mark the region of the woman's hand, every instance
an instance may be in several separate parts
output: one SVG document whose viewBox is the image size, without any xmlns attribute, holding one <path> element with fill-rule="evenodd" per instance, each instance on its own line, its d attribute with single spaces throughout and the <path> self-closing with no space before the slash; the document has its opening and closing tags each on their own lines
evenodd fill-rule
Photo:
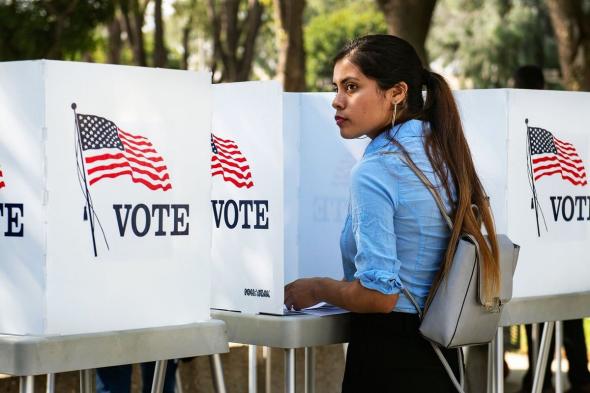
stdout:
<svg viewBox="0 0 590 393">
<path fill-rule="evenodd" d="M 312 306 L 322 301 L 316 297 L 317 290 L 316 289 L 319 282 L 318 278 L 305 278 L 303 279 L 299 279 L 286 285 L 284 289 L 284 302 L 286 307 L 290 310 L 293 309 L 298 310 Z"/>
<path fill-rule="evenodd" d="M 388 313 L 392 311 L 396 304 L 399 297 L 397 293 L 388 295 L 362 286 L 359 280 L 349 281 L 339 281 L 328 278 L 315 277 L 297 280 L 285 286 L 285 304 L 289 310 L 293 307 L 296 310 L 309 307 L 322 301 L 356 313 Z"/>
</svg>

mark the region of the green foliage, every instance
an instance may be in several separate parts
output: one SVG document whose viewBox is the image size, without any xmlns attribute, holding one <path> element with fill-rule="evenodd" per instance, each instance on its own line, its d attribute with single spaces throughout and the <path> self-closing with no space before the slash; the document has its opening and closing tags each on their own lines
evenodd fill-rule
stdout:
<svg viewBox="0 0 590 393">
<path fill-rule="evenodd" d="M 331 91 L 332 71 L 333 66 L 332 60 L 339 50 L 350 40 L 366 34 L 382 34 L 387 32 L 387 27 L 383 15 L 376 7 L 373 1 L 339 1 L 328 1 L 322 4 L 317 1 L 311 1 L 309 21 L 304 29 L 305 41 L 307 76 L 307 86 L 313 91 Z"/>
<path fill-rule="evenodd" d="M 73 59 L 94 48 L 96 42 L 94 32 L 96 26 L 112 17 L 113 11 L 112 0 L 81 0 L 74 2 L 67 0 L 0 0 L 0 56 L 0 60 L 13 60 L 42 58 L 65 59 Z"/>
<path fill-rule="evenodd" d="M 439 0 L 426 46 L 433 59 L 441 59 L 444 65 L 449 65 L 456 70 L 464 87 L 487 88 L 507 87 L 515 70 L 521 65 L 535 64 L 545 68 L 559 68 L 557 50 L 547 11 L 542 0 L 492 0 L 488 1 L 458 0 Z"/>
</svg>

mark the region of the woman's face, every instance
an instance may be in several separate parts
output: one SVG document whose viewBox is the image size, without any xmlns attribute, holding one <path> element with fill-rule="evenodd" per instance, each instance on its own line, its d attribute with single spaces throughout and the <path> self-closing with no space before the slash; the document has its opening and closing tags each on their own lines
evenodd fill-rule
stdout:
<svg viewBox="0 0 590 393">
<path fill-rule="evenodd" d="M 336 109 L 335 119 L 342 137 L 348 139 L 356 138 L 365 135 L 371 138 L 376 137 L 381 130 L 391 123 L 393 112 L 393 88 L 383 92 L 378 86 L 375 80 L 370 79 L 363 74 L 360 69 L 347 58 L 343 58 L 335 64 L 333 74 L 333 84 L 336 95 L 331 105 Z"/>
</svg>

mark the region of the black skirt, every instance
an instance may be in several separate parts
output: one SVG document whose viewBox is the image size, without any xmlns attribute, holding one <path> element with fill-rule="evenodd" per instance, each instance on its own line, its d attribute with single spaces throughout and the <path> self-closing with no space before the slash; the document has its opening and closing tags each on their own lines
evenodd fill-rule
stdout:
<svg viewBox="0 0 590 393">
<path fill-rule="evenodd" d="M 452 393 L 456 391 L 445 369 L 430 344 L 418 333 L 419 321 L 417 314 L 394 312 L 388 314 L 353 314 L 352 335 L 348 348 L 345 371 L 342 387 L 342 393 L 386 392 L 405 393 Z M 441 349 L 456 376 L 458 376 L 458 354 L 456 349 L 449 350 Z"/>
</svg>

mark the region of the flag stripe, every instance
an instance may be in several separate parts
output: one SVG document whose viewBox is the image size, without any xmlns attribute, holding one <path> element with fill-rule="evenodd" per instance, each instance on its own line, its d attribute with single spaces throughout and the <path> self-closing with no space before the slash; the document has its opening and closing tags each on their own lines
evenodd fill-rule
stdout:
<svg viewBox="0 0 590 393">
<path fill-rule="evenodd" d="M 239 169 L 244 172 L 248 171 L 250 169 L 249 165 L 246 165 L 242 166 L 230 160 L 221 159 L 221 158 L 215 156 L 213 157 L 212 158 L 212 162 L 217 161 L 222 163 L 236 168 Z"/>
<path fill-rule="evenodd" d="M 571 143 L 564 141 L 561 140 L 555 137 L 553 137 L 555 142 L 565 147 L 567 147 L 571 148 L 575 150 L 575 148 Z"/>
<path fill-rule="evenodd" d="M 253 186 L 253 182 L 241 182 L 237 181 L 231 177 L 226 176 L 224 172 L 225 171 L 217 171 L 212 173 L 212 176 L 220 175 L 223 177 L 224 181 L 230 182 L 232 183 L 239 188 L 245 187 L 249 189 Z"/>
<path fill-rule="evenodd" d="M 558 169 L 559 170 L 549 172 L 545 172 L 534 177 L 535 181 L 543 177 L 552 175 L 557 174 L 562 174 L 562 178 L 565 180 L 569 181 L 571 184 L 576 185 L 582 185 L 582 186 L 587 184 L 587 180 L 578 180 L 574 179 L 569 176 L 565 175 Z"/>
<path fill-rule="evenodd" d="M 139 135 L 135 135 L 125 131 L 120 128 L 117 127 L 117 131 L 118 130 L 120 136 L 126 137 L 132 140 L 136 140 L 145 142 L 151 145 L 151 141 L 147 138 Z"/>
<path fill-rule="evenodd" d="M 163 162 L 163 158 L 159 156 L 147 156 L 143 154 L 135 152 L 133 149 L 126 149 L 126 152 L 138 158 L 143 159 L 149 160 L 149 161 L 157 163 L 158 162 Z"/>
<path fill-rule="evenodd" d="M 535 172 L 540 172 L 548 169 L 559 168 L 559 170 L 562 170 L 572 175 L 573 177 L 582 179 L 586 177 L 585 171 L 583 174 L 579 174 L 578 172 L 571 170 L 558 164 L 554 164 L 552 165 L 548 165 L 535 168 Z"/>
<path fill-rule="evenodd" d="M 152 190 L 156 190 L 160 189 L 164 191 L 171 189 L 171 183 L 162 184 L 158 184 L 150 182 L 138 177 L 133 177 L 133 170 L 125 170 L 120 172 L 114 173 L 106 173 L 101 176 L 97 178 L 92 179 L 89 183 L 91 185 L 103 179 L 108 178 L 115 178 L 124 175 L 130 175 L 132 182 L 142 184 Z"/>
<path fill-rule="evenodd" d="M 120 135 L 122 142 L 137 148 L 137 149 L 141 149 L 144 147 L 153 148 L 153 146 L 151 143 L 140 140 L 134 140 L 130 138 L 125 137 L 122 135 Z"/>
<path fill-rule="evenodd" d="M 558 156 L 554 156 L 550 157 L 545 157 L 542 159 L 537 159 L 533 160 L 533 164 L 539 164 L 545 162 L 553 162 L 553 163 L 557 162 L 567 166 L 574 170 L 585 173 L 585 169 L 583 165 L 576 165 L 576 163 L 581 163 L 581 160 L 576 160 L 578 161 L 573 162 L 569 160 L 565 160 Z M 535 165 L 535 171 L 537 167 L 542 167 L 542 165 Z"/>
<path fill-rule="evenodd" d="M 227 150 L 228 150 L 232 149 L 239 150 L 238 146 L 234 143 L 227 144 L 216 141 L 216 145 L 221 148 Z"/>
<path fill-rule="evenodd" d="M 102 161 L 109 159 L 120 159 L 122 158 L 135 163 L 142 166 L 152 169 L 158 172 L 166 171 L 167 167 L 165 166 L 154 166 L 152 163 L 140 160 L 136 158 L 127 155 L 123 153 L 113 154 L 108 154 L 102 154 L 102 155 L 87 157 L 86 159 L 86 163 L 89 164 Z"/>
<path fill-rule="evenodd" d="M 553 155 L 549 156 L 543 157 L 533 159 L 533 164 L 535 164 L 548 161 L 556 161 L 561 159 L 557 156 Z M 579 163 L 581 164 L 583 163 L 581 159 L 577 159 L 575 160 L 568 160 L 567 162 Z M 561 161 L 566 162 L 566 160 L 562 159 L 561 160 Z M 581 167 L 583 168 L 583 164 Z"/>
<path fill-rule="evenodd" d="M 220 141 L 224 143 L 235 143 L 234 141 L 226 139 L 223 139 L 213 134 L 214 135 L 212 135 L 215 141 Z"/>
<path fill-rule="evenodd" d="M 218 151 L 222 152 L 228 155 L 235 155 L 242 156 L 242 153 L 238 150 L 230 150 L 224 149 L 218 146 L 217 147 Z"/>
<path fill-rule="evenodd" d="M 252 174 L 248 172 L 245 176 L 242 173 L 226 167 L 221 164 L 217 163 L 219 164 L 212 165 L 210 169 L 223 169 L 223 171 L 233 174 L 239 178 L 242 179 L 250 179 Z"/>
<path fill-rule="evenodd" d="M 169 180 L 169 175 L 166 171 L 163 176 L 159 176 L 151 172 L 144 170 L 139 167 L 135 167 L 128 162 L 119 162 L 121 163 L 116 163 L 108 165 L 103 165 L 91 168 L 87 171 L 89 175 L 99 172 L 108 171 L 117 168 L 121 168 L 125 167 L 130 168 L 139 173 L 148 176 L 154 180 L 158 180 L 162 181 Z"/>
<path fill-rule="evenodd" d="M 239 162 L 246 162 L 246 159 L 243 157 L 233 157 L 229 155 L 223 153 L 219 151 L 218 150 L 218 155 L 229 160 L 231 160 Z"/>
</svg>

